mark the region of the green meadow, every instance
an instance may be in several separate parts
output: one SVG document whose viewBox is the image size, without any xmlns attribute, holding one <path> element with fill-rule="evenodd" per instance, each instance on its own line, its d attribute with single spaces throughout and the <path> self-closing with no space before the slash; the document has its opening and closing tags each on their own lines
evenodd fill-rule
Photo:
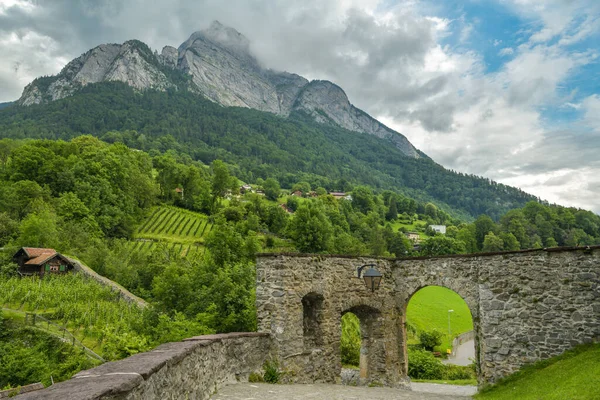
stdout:
<svg viewBox="0 0 600 400">
<path fill-rule="evenodd" d="M 443 287 L 435 286 L 427 286 L 414 294 L 410 300 L 407 309 L 407 321 L 409 325 L 415 329 L 417 333 L 409 337 L 409 343 L 413 344 L 418 343 L 418 332 L 437 330 L 443 333 L 442 342 L 438 349 L 443 352 L 451 346 L 452 338 L 462 333 L 469 331 L 473 329 L 473 323 L 470 311 L 466 303 L 458 294 L 451 290 Z M 450 325 L 451 335 L 449 335 L 448 317 L 450 316 Z M 453 312 L 448 312 L 448 310 L 453 310 Z"/>
<path fill-rule="evenodd" d="M 578 347 L 567 352 L 560 356 L 545 360 L 523 368 L 519 371 L 496 384 L 482 390 L 475 398 L 481 400 L 511 400 L 515 399 L 524 400 L 595 400 L 600 399 L 600 343 Z"/>
</svg>

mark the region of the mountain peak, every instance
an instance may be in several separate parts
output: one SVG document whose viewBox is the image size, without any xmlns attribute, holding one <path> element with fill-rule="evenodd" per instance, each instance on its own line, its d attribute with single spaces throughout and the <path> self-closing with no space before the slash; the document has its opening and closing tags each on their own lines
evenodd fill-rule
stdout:
<svg viewBox="0 0 600 400">
<path fill-rule="evenodd" d="M 217 21 L 213 21 L 208 28 L 195 32 L 176 49 L 167 45 L 160 54 L 152 51 L 144 43 L 134 40 L 119 44 L 100 45 L 69 63 L 58 76 L 37 79 L 26 87 L 17 104 L 28 105 L 57 100 L 74 94 L 87 84 L 108 81 L 121 81 L 138 90 L 150 89 L 163 90 L 170 88 L 190 90 L 224 106 L 246 107 L 276 114 L 286 117 L 296 111 L 308 114 L 321 123 L 337 125 L 351 131 L 367 133 L 389 140 L 407 156 L 416 158 L 420 157 L 418 152 L 403 135 L 390 129 L 351 104 L 342 88 L 329 81 L 309 81 L 298 75 L 270 70 L 263 67 L 251 53 L 249 40 L 240 32 Z M 190 79 L 184 79 L 185 84 L 173 79 L 173 73 L 187 75 Z"/>
<path fill-rule="evenodd" d="M 242 34 L 233 28 L 226 26 L 215 19 L 208 28 L 195 32 L 191 35 L 189 39 L 180 46 L 179 51 L 192 47 L 198 39 L 210 42 L 230 52 L 239 57 L 256 62 L 250 51 L 250 41 Z"/>
</svg>

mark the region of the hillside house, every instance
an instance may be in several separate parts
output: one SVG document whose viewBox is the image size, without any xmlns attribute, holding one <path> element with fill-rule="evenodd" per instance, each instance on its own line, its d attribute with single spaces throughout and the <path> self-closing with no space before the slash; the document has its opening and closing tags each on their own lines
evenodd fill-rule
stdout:
<svg viewBox="0 0 600 400">
<path fill-rule="evenodd" d="M 429 225 L 429 228 L 436 232 L 443 234 L 446 234 L 446 226 L 444 225 Z"/>
<path fill-rule="evenodd" d="M 292 191 L 291 196 L 296 196 L 301 197 L 303 196 L 303 192 L 299 190 L 297 190 L 293 192 Z"/>
<path fill-rule="evenodd" d="M 41 277 L 47 274 L 65 274 L 73 270 L 73 264 L 64 256 L 52 249 L 46 248 L 37 248 L 23 247 L 17 251 L 13 257 L 13 261 L 19 266 L 18 272 L 23 276 L 38 275 Z"/>
<path fill-rule="evenodd" d="M 289 208 L 286 204 L 280 204 L 279 206 L 285 211 L 290 214 L 292 214 L 295 212 Z"/>
<path fill-rule="evenodd" d="M 416 232 L 407 232 L 406 231 L 405 236 L 414 243 L 419 243 L 420 241 L 420 235 Z"/>
<path fill-rule="evenodd" d="M 251 185 L 245 184 L 241 186 L 239 190 L 241 194 L 249 193 L 253 192 Z"/>
<path fill-rule="evenodd" d="M 352 201 L 352 196 L 347 194 L 344 192 L 330 192 L 329 194 L 335 198 L 339 200 L 342 199 L 350 201 Z"/>
</svg>

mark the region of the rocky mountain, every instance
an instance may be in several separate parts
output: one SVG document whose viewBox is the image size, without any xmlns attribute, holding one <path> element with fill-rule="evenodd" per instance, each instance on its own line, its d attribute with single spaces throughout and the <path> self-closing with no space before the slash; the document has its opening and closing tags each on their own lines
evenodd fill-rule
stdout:
<svg viewBox="0 0 600 400">
<path fill-rule="evenodd" d="M 251 108 L 287 117 L 294 112 L 305 112 L 321 123 L 331 123 L 353 131 L 370 134 L 392 141 L 404 155 L 419 159 L 420 153 L 403 135 L 389 128 L 351 104 L 345 92 L 338 86 L 328 81 L 310 81 L 296 74 L 275 71 L 266 68 L 251 54 L 249 40 L 238 32 L 215 21 L 208 29 L 194 33 L 177 49 L 171 46 L 165 46 L 160 54 L 153 52 L 142 42 L 135 40 L 128 41 L 123 44 L 106 44 L 98 46 L 72 61 L 56 76 L 38 78 L 26 87 L 18 103 L 23 106 L 45 103 L 70 96 L 87 84 L 108 81 L 121 81 L 139 90 L 149 89 L 164 90 L 171 88 L 177 90 L 187 90 L 200 94 L 221 105 Z"/>
</svg>

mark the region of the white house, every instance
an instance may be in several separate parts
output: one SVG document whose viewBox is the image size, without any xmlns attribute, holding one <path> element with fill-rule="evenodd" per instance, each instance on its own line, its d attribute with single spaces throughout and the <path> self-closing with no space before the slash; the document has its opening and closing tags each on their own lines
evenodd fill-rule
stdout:
<svg viewBox="0 0 600 400">
<path fill-rule="evenodd" d="M 436 232 L 440 232 L 438 233 L 445 234 L 446 232 L 446 226 L 444 225 L 429 225 L 429 228 L 435 231 Z"/>
</svg>

